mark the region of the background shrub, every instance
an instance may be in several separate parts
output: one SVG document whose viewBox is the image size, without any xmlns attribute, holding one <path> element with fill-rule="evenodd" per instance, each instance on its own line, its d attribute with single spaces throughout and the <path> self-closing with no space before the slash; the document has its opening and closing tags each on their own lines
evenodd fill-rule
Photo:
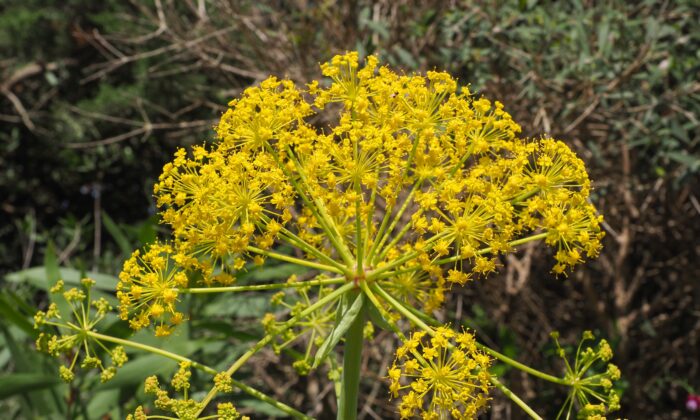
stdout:
<svg viewBox="0 0 700 420">
<path fill-rule="evenodd" d="M 46 300 L 42 291 L 47 276 L 79 276 L 82 270 L 116 274 L 129 250 L 152 239 L 159 229 L 151 196 L 152 182 L 177 147 L 212 139 L 211 128 L 231 98 L 243 88 L 276 73 L 302 82 L 319 76 L 318 63 L 348 49 L 377 54 L 404 71 L 446 69 L 471 85 L 472 91 L 502 101 L 528 134 L 544 132 L 571 143 L 590 168 L 596 204 L 606 217 L 608 234 L 602 257 L 565 281 L 553 279 L 537 250 L 529 248 L 506 262 L 501 277 L 457 293 L 448 310 L 481 326 L 479 334 L 530 365 L 548 366 L 548 332 L 557 328 L 570 343 L 581 330 L 594 326 L 615 345 L 617 362 L 629 384 L 622 403 L 625 417 L 681 416 L 687 392 L 699 389 L 700 267 L 697 263 L 700 207 L 698 200 L 700 83 L 700 5 L 694 0 L 663 2 L 522 1 L 508 5 L 497 2 L 386 1 L 372 2 L 185 1 L 121 2 L 5 0 L 0 18 L 0 122 L 0 271 L 3 275 L 0 329 L 1 405 L 19 418 L 55 412 L 93 418 L 108 412 L 117 418 L 138 401 L 138 369 L 108 387 L 92 388 L 89 379 L 71 389 L 72 400 L 64 401 L 65 388 L 36 368 L 48 362 L 24 350 L 33 332 L 25 317 Z M 227 362 L 215 343 L 223 338 L 242 348 L 261 331 L 258 326 L 234 327 L 231 316 L 255 318 L 266 311 L 267 298 L 263 295 L 236 305 L 214 299 L 193 301 L 191 309 L 205 318 L 168 345 L 182 346 L 213 365 Z M 316 414 L 332 410 L 330 398 L 316 398 L 325 382 L 322 376 L 297 377 L 277 365 L 272 353 L 249 371 L 261 387 L 286 395 L 285 399 Z M 513 374 L 511 382 L 542 411 L 563 395 L 551 394 L 541 384 Z M 364 417 L 391 417 L 392 407 L 382 405 L 385 385 L 379 381 L 367 390 Z M 368 376 L 388 357 L 382 346 L 390 337 L 379 334 L 367 356 Z M 507 418 L 510 403 L 496 396 L 491 414 L 495 418 Z M 289 276 L 290 267 L 276 265 L 254 275 Z M 19 398 L 18 392 L 43 388 Z"/>
</svg>

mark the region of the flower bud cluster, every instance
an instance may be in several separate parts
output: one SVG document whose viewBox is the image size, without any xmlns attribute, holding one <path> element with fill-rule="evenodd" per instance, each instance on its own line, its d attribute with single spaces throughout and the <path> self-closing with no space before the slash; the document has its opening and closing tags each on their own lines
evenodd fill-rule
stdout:
<svg viewBox="0 0 700 420">
<path fill-rule="evenodd" d="M 84 369 L 99 369 L 101 382 L 106 382 L 113 378 L 118 370 L 128 359 L 124 348 L 120 346 L 109 348 L 95 335 L 91 334 L 112 309 L 110 303 L 103 297 L 95 300 L 91 298 L 91 291 L 95 284 L 95 280 L 88 278 L 82 278 L 80 288 L 75 287 L 65 290 L 65 281 L 59 280 L 49 290 L 54 300 L 63 299 L 71 313 L 61 313 L 57 302 L 52 302 L 45 311 L 38 311 L 34 317 L 34 327 L 41 331 L 36 341 L 36 346 L 38 350 L 58 358 L 65 357 L 70 361 L 68 366 L 62 365 L 59 369 L 59 377 L 66 382 L 74 381 L 76 367 L 79 366 Z M 112 360 L 106 367 L 103 360 Z"/>
<path fill-rule="evenodd" d="M 589 420 L 604 420 L 606 415 L 620 409 L 620 394 L 613 384 L 621 378 L 621 371 L 616 365 L 609 363 L 613 356 L 613 351 L 606 339 L 601 339 L 595 347 L 584 344 L 596 339 L 591 331 L 585 331 L 579 344 L 572 364 L 567 358 L 567 353 L 559 344 L 559 336 L 556 331 L 551 334 L 557 349 L 557 355 L 564 360 L 566 368 L 564 379 L 570 387 L 570 391 L 566 400 L 559 413 L 558 418 L 568 418 L 573 410 L 578 409 L 577 418 Z"/>
</svg>

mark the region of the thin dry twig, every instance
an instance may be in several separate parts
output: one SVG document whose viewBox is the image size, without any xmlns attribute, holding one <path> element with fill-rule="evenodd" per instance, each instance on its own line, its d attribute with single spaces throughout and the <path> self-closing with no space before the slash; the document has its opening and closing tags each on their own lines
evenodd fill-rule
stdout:
<svg viewBox="0 0 700 420">
<path fill-rule="evenodd" d="M 83 149 L 114 144 L 141 135 L 148 135 L 155 130 L 165 130 L 188 129 L 203 127 L 208 125 L 213 126 L 216 121 L 214 120 L 197 120 L 193 121 L 176 123 L 151 123 L 147 122 L 143 126 L 118 135 L 96 141 L 76 143 L 66 143 L 65 147 L 73 149 Z"/>
</svg>

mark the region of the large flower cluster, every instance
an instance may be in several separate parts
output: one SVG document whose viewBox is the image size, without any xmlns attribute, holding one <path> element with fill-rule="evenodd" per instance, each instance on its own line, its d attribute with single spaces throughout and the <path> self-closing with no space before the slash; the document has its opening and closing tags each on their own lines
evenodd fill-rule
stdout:
<svg viewBox="0 0 700 420">
<path fill-rule="evenodd" d="M 165 222 L 173 228 L 172 270 L 201 272 L 204 284 L 228 284 L 248 262 L 262 263 L 265 258 L 280 256 L 271 249 L 281 243 L 298 249 L 309 267 L 355 279 L 397 280 L 410 285 L 455 283 L 463 284 L 475 275 L 487 275 L 499 266 L 499 254 L 512 252 L 518 241 L 537 234 L 556 250 L 555 272 L 563 273 L 586 257 L 596 256 L 600 247 L 600 218 L 587 200 L 590 184 L 583 164 L 564 143 L 551 139 L 521 140 L 517 136 L 521 129 L 499 103 L 475 97 L 446 73 L 428 72 L 427 76 L 399 74 L 380 66 L 372 56 L 361 67 L 356 53 L 348 53 L 322 66 L 323 73 L 333 81 L 327 88 L 314 81 L 302 90 L 288 80 L 268 79 L 233 101 L 216 128 L 219 141 L 209 146 L 195 146 L 190 156 L 182 149 L 165 168 L 154 190 Z M 137 254 L 126 264 L 120 289 L 130 297 L 121 299 L 125 313 L 139 307 L 134 327 L 148 325 L 146 316 L 157 318 L 165 311 L 175 315 L 170 288 L 183 287 L 161 268 L 135 269 L 145 259 Z M 318 128 L 309 123 L 316 114 L 338 112 L 335 126 Z M 441 295 L 417 289 L 429 309 L 440 305 Z M 142 294 L 152 283 L 164 288 L 159 292 Z"/>
<path fill-rule="evenodd" d="M 355 284 L 355 290 L 385 290 L 374 304 L 394 322 L 401 316 L 390 307 L 398 302 L 429 312 L 439 308 L 450 285 L 461 285 L 497 270 L 503 254 L 514 252 L 515 246 L 538 239 L 553 247 L 556 261 L 552 272 L 564 275 L 575 265 L 598 254 L 603 233 L 600 229 L 601 218 L 589 202 L 590 183 L 582 161 L 562 142 L 550 138 L 520 139 L 521 129 L 499 102 L 476 97 L 447 73 L 431 71 L 427 75 L 401 74 L 379 65 L 376 57 L 369 56 L 362 65 L 356 52 L 335 57 L 320 68 L 330 83 L 313 82 L 302 88 L 292 82 L 271 77 L 234 99 L 216 127 L 217 139 L 213 144 L 178 150 L 173 161 L 166 164 L 154 190 L 164 223 L 172 228 L 173 240 L 134 254 L 125 264 L 118 287 L 121 314 L 136 330 L 155 323 L 157 335 L 167 335 L 184 318 L 177 308 L 179 296 L 193 286 L 226 288 L 234 282 L 239 271 L 270 258 L 293 263 L 312 269 L 325 280 L 318 296 L 332 296 L 325 308 L 307 313 L 305 308 L 315 308 L 305 289 L 296 290 L 301 301 L 286 309 L 302 323 L 294 330 L 290 324 L 266 317 L 268 335 L 281 334 L 282 344 L 294 342 L 296 334 L 285 330 L 309 332 L 307 357 L 311 347 L 338 342 L 322 336 L 339 324 L 335 308 L 343 288 Z M 435 379 L 413 382 L 413 397 L 403 400 L 402 411 L 417 410 L 430 389 L 435 396 L 429 406 L 443 415 L 451 403 L 460 407 L 452 414 L 470 418 L 485 402 L 488 359 L 467 345 L 468 332 L 460 335 L 442 328 L 419 357 L 396 368 L 408 375 L 418 371 Z M 459 392 L 442 383 L 442 375 L 455 375 L 449 384 L 467 384 Z M 422 337 L 414 336 L 408 343 L 418 343 Z"/>
</svg>

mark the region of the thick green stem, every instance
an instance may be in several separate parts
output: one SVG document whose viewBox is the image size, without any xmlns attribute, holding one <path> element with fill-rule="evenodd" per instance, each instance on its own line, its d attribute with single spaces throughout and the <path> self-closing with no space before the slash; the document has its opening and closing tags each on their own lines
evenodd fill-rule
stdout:
<svg viewBox="0 0 700 420">
<path fill-rule="evenodd" d="M 364 307 L 361 312 L 356 318 L 346 333 L 343 361 L 342 383 L 340 397 L 338 404 L 337 420 L 353 420 L 357 419 L 359 386 L 362 350 L 364 337 L 363 334 L 365 315 Z"/>
</svg>

